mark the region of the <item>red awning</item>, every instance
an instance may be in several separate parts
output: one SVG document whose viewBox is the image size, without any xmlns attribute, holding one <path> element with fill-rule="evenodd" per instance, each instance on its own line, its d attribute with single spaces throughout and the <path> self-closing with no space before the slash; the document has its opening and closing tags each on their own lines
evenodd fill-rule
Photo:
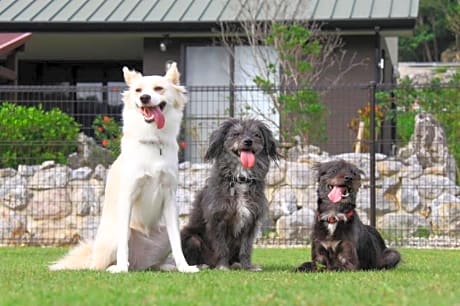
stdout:
<svg viewBox="0 0 460 306">
<path fill-rule="evenodd" d="M 7 54 L 19 47 L 23 45 L 28 40 L 29 40 L 32 35 L 32 33 L 0 33 L 0 54 Z"/>
</svg>

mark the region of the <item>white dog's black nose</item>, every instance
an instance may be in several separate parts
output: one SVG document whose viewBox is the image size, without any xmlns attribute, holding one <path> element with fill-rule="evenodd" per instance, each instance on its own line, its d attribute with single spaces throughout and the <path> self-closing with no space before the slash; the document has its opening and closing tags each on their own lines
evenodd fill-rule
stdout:
<svg viewBox="0 0 460 306">
<path fill-rule="evenodd" d="M 141 96 L 140 95 L 140 100 L 142 103 L 143 104 L 148 104 L 150 102 L 151 98 L 151 96 L 146 94 L 145 94 Z"/>
</svg>

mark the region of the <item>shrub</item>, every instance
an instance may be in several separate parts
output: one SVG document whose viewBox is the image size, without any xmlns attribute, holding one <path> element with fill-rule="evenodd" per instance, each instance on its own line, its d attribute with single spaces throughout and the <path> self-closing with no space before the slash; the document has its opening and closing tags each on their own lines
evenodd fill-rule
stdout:
<svg viewBox="0 0 460 306">
<path fill-rule="evenodd" d="M 79 125 L 74 119 L 57 108 L 47 111 L 44 110 L 40 104 L 38 107 L 30 107 L 13 104 L 5 101 L 0 107 L 0 167 L 16 167 L 20 164 L 38 164 L 46 160 L 54 160 L 59 163 L 66 163 L 68 155 L 76 150 Z"/>
<path fill-rule="evenodd" d="M 94 120 L 92 126 L 94 130 L 96 140 L 99 144 L 108 149 L 112 152 L 113 158 L 115 158 L 119 155 L 120 151 L 120 146 L 122 131 L 120 124 L 113 118 L 109 116 L 105 115 L 98 115 Z"/>
</svg>

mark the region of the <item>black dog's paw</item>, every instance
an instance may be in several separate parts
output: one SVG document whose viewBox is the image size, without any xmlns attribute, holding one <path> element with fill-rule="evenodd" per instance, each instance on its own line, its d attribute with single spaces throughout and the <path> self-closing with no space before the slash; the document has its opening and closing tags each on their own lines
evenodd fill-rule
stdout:
<svg viewBox="0 0 460 306">
<path fill-rule="evenodd" d="M 312 262 L 305 262 L 295 269 L 294 272 L 314 272 L 316 269 L 316 267 L 314 263 Z"/>
</svg>

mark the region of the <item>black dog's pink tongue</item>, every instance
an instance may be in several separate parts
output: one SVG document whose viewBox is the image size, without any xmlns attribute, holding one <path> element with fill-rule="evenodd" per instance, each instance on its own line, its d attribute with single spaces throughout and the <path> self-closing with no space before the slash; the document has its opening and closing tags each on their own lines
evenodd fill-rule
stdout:
<svg viewBox="0 0 460 306">
<path fill-rule="evenodd" d="M 241 151 L 240 154 L 240 161 L 243 167 L 248 169 L 254 167 L 255 163 L 255 155 L 250 151 Z"/>
<path fill-rule="evenodd" d="M 343 192 L 345 188 L 345 187 L 334 186 L 332 190 L 329 192 L 328 197 L 333 203 L 336 203 L 341 201 Z"/>
<path fill-rule="evenodd" d="M 155 106 L 156 107 L 144 107 L 142 108 L 142 112 L 146 121 L 150 122 L 155 121 L 156 124 L 158 129 L 162 129 L 164 127 L 165 123 L 165 118 L 163 113 L 159 107 Z"/>
</svg>

